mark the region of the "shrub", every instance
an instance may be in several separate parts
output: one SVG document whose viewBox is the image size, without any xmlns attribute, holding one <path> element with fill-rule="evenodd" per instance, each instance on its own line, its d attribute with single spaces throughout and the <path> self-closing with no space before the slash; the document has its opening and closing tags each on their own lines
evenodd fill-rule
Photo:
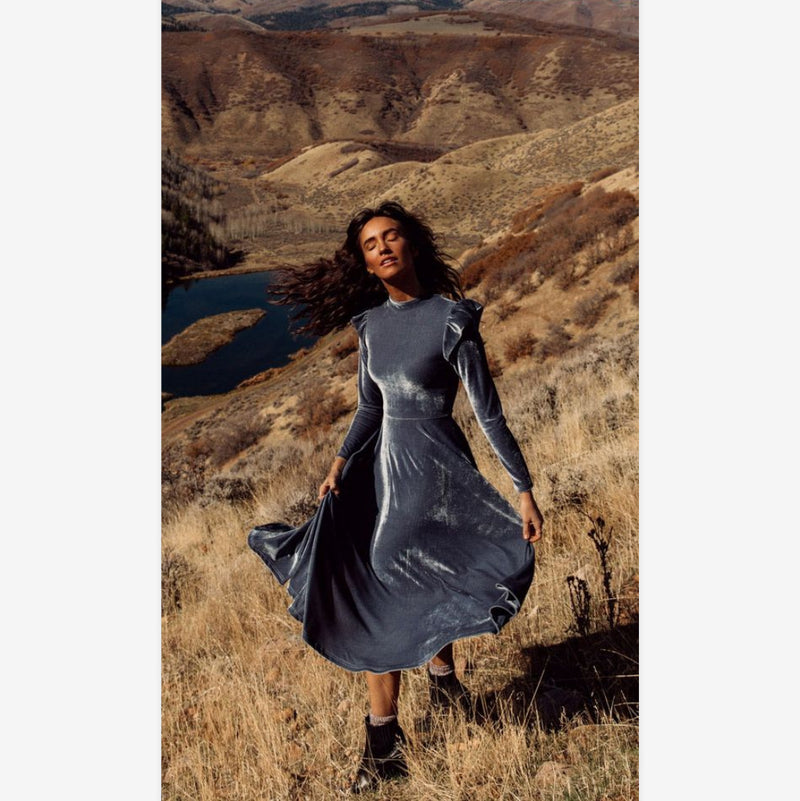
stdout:
<svg viewBox="0 0 800 801">
<path fill-rule="evenodd" d="M 638 257 L 634 259 L 626 259 L 617 265 L 609 279 L 610 282 L 615 285 L 630 283 L 635 276 L 638 275 L 639 265 Z"/>
<path fill-rule="evenodd" d="M 534 254 L 536 268 L 544 279 L 552 277 L 558 270 L 571 256 L 575 250 L 566 235 L 552 235 L 548 238 L 543 239 Z"/>
<path fill-rule="evenodd" d="M 219 428 L 214 430 L 207 435 L 207 446 L 209 450 L 209 458 L 212 465 L 218 468 L 238 455 L 243 451 L 255 444 L 263 436 L 268 433 L 271 427 L 271 423 L 265 419 L 240 416 L 230 420 Z"/>
<path fill-rule="evenodd" d="M 162 501 L 162 507 L 165 512 L 190 502 L 203 491 L 205 484 L 205 475 L 206 453 L 195 448 L 191 445 L 185 449 L 175 444 L 163 449 L 162 456 L 162 474 L 161 479 Z"/>
<path fill-rule="evenodd" d="M 511 315 L 519 311 L 519 305 L 513 302 L 505 301 L 506 302 L 499 303 L 494 306 L 494 311 L 500 321 L 504 321 Z"/>
<path fill-rule="evenodd" d="M 482 282 L 487 295 L 495 296 L 503 289 L 514 286 L 522 293 L 533 291 L 537 288 L 526 279 L 536 271 L 545 279 L 555 276 L 562 290 L 572 285 L 578 276 L 577 254 L 589 246 L 595 246 L 589 260 L 593 266 L 625 250 L 631 243 L 632 235 L 623 227 L 638 215 L 638 201 L 630 192 L 619 190 L 607 192 L 598 186 L 580 197 L 581 183 L 560 186 L 514 217 L 511 228 L 517 233 L 505 239 L 489 252 L 479 251 L 461 273 L 464 289 L 470 289 Z"/>
<path fill-rule="evenodd" d="M 616 430 L 626 424 L 635 416 L 636 406 L 634 396 L 629 392 L 620 397 L 613 396 L 604 400 L 603 405 L 603 409 L 606 425 L 609 430 Z"/>
<path fill-rule="evenodd" d="M 595 183 L 600 181 L 607 177 L 608 177 L 619 171 L 619 167 L 606 167 L 595 172 L 590 175 L 589 179 L 589 183 Z"/>
<path fill-rule="evenodd" d="M 492 352 L 487 351 L 487 362 L 490 374 L 494 379 L 502 376 L 503 371 L 500 363 L 494 356 Z"/>
<path fill-rule="evenodd" d="M 540 384 L 526 385 L 524 389 L 524 399 L 519 412 L 530 426 L 537 428 L 546 423 L 558 422 L 560 410 L 558 391 L 556 385 L 544 383 Z"/>
<path fill-rule="evenodd" d="M 549 326 L 547 338 L 538 344 L 538 350 L 539 356 L 543 359 L 553 356 L 560 356 L 570 349 L 572 342 L 572 336 L 564 329 L 562 325 L 553 323 Z"/>
<path fill-rule="evenodd" d="M 550 497 L 552 506 L 559 511 L 582 510 L 592 493 L 596 488 L 594 483 L 585 470 L 570 465 L 559 469 L 547 469 L 545 473 L 550 484 Z"/>
<path fill-rule="evenodd" d="M 618 297 L 618 293 L 611 291 L 603 293 L 596 292 L 590 296 L 584 298 L 576 303 L 573 310 L 572 320 L 577 325 L 588 328 L 593 326 L 598 322 L 604 311 L 607 305 L 613 298 Z"/>
<path fill-rule="evenodd" d="M 330 427 L 334 423 L 353 409 L 341 390 L 335 390 L 321 395 L 312 388 L 306 391 L 299 401 L 299 417 L 297 427 L 297 432 L 300 437 L 310 438 Z"/>
<path fill-rule="evenodd" d="M 484 258 L 493 252 L 496 248 L 496 246 L 488 245 L 482 242 L 480 244 L 460 259 L 462 280 L 463 282 L 463 276 L 466 269 L 476 262 Z"/>
<path fill-rule="evenodd" d="M 359 356 L 357 352 L 353 352 L 341 359 L 335 367 L 335 375 L 342 377 L 348 377 L 356 375 L 358 368 Z"/>
<path fill-rule="evenodd" d="M 222 476 L 215 476 L 205 484 L 200 500 L 200 506 L 213 506 L 221 503 L 228 504 L 244 503 L 253 499 L 253 484 L 251 480 L 246 478 Z"/>
<path fill-rule="evenodd" d="M 486 278 L 486 290 L 495 290 L 512 285 L 526 272 L 531 272 L 531 253 L 536 237 L 535 233 L 529 233 L 507 239 L 497 248 L 485 256 L 474 262 L 462 272 L 462 281 L 465 289 L 469 289 Z"/>
<path fill-rule="evenodd" d="M 527 230 L 540 223 L 543 217 L 564 205 L 567 201 L 578 196 L 584 186 L 580 181 L 575 183 L 564 184 L 547 187 L 546 191 L 540 193 L 533 204 L 515 214 L 512 218 L 511 229 L 515 234 Z"/>
<path fill-rule="evenodd" d="M 538 338 L 530 332 L 525 332 L 507 343 L 504 350 L 504 358 L 509 363 L 513 363 L 523 357 L 531 356 L 538 341 Z"/>
<path fill-rule="evenodd" d="M 356 332 L 351 329 L 337 342 L 332 345 L 330 351 L 332 356 L 336 359 L 342 359 L 358 349 L 358 338 Z"/>
<path fill-rule="evenodd" d="M 284 512 L 284 519 L 288 524 L 297 527 L 314 515 L 319 505 L 318 499 L 310 495 L 307 495 L 300 498 L 289 505 Z"/>
<path fill-rule="evenodd" d="M 183 555 L 168 547 L 162 552 L 161 571 L 162 615 L 178 611 L 190 600 L 195 597 L 198 586 L 198 577 L 195 569 Z"/>
</svg>

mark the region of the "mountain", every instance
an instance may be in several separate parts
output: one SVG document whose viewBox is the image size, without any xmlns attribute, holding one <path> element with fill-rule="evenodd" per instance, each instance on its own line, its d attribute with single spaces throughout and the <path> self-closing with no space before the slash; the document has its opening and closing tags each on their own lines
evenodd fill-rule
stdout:
<svg viewBox="0 0 800 801">
<path fill-rule="evenodd" d="M 348 32 L 254 33 L 239 31 L 164 33 L 162 43 L 163 143 L 200 157 L 229 158 L 234 154 L 278 158 L 305 146 L 342 138 L 388 139 L 453 149 L 484 138 L 561 127 L 633 97 L 638 93 L 638 54 L 634 41 L 598 32 L 571 34 L 528 21 L 526 34 L 500 36 L 489 33 L 452 34 L 354 35 Z"/>
<path fill-rule="evenodd" d="M 537 20 L 550 23 L 571 25 L 602 30 L 638 38 L 639 16 L 637 0 L 467 0 L 463 7 L 468 11 L 490 12 Z"/>
<path fill-rule="evenodd" d="M 638 38 L 638 0 L 413 0 L 307 0 L 299 3 L 288 0 L 266 0 L 259 2 L 252 0 L 175 0 L 174 4 L 162 3 L 162 28 L 167 29 L 185 29 L 218 30 L 224 28 L 275 30 L 306 30 L 380 24 L 394 21 L 419 19 L 430 13 L 457 11 L 486 12 L 524 19 L 603 30 Z"/>
<path fill-rule="evenodd" d="M 628 37 L 526 21 L 524 33 L 497 35 L 492 18 L 449 14 L 446 33 L 430 26 L 422 33 L 333 31 L 256 33 L 230 30 L 162 34 L 163 143 L 199 168 L 211 170 L 228 188 L 218 197 L 227 214 L 227 233 L 260 264 L 286 258 L 293 260 L 329 247 L 345 216 L 366 204 L 393 196 L 448 225 L 455 248 L 469 248 L 494 222 L 514 213 L 521 196 L 549 182 L 584 179 L 599 169 L 636 163 L 638 148 L 638 56 L 636 42 Z"/>
</svg>

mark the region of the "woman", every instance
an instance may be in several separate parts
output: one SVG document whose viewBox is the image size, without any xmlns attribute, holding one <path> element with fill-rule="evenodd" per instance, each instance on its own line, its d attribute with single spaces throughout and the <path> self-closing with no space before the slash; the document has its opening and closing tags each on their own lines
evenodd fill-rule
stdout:
<svg viewBox="0 0 800 801">
<path fill-rule="evenodd" d="M 308 319 L 303 330 L 325 333 L 351 321 L 359 337 L 358 407 L 347 434 L 319 490 L 320 507 L 311 519 L 294 530 L 286 524 L 261 525 L 250 532 L 249 543 L 294 597 L 289 611 L 303 623 L 303 639 L 329 660 L 351 671 L 365 672 L 370 705 L 364 753 L 351 791 L 357 793 L 374 788 L 380 780 L 407 772 L 401 746 L 406 740 L 397 718 L 401 670 L 428 664 L 431 704 L 436 707 L 469 706 L 468 693 L 454 673 L 453 640 L 500 629 L 518 611 L 533 578 L 533 543 L 541 539 L 543 519 L 532 494 L 532 484 L 523 456 L 505 421 L 478 330 L 482 306 L 462 296 L 457 275 L 445 262 L 430 228 L 395 202 L 359 213 L 350 223 L 344 245 L 332 259 L 322 259 L 300 273 L 285 272 L 273 292 L 284 303 L 298 304 Z M 466 437 L 450 415 L 460 379 L 480 425 L 519 493 L 519 516 L 477 470 Z"/>
</svg>

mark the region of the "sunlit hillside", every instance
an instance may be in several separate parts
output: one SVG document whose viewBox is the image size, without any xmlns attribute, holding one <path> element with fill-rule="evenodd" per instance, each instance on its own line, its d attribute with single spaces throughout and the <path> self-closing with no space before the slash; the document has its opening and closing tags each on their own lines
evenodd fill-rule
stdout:
<svg viewBox="0 0 800 801">
<path fill-rule="evenodd" d="M 538 548 L 537 576 L 522 612 L 498 637 L 483 636 L 457 646 L 457 664 L 471 690 L 483 700 L 488 717 L 480 721 L 444 720 L 433 733 L 421 731 L 427 692 L 423 671 L 406 674 L 401 719 L 413 735 L 410 778 L 381 794 L 386 799 L 637 798 L 638 545 L 637 374 L 638 228 L 635 173 L 613 173 L 583 186 L 552 186 L 509 222 L 508 234 L 472 253 L 463 271 L 469 295 L 486 303 L 483 332 L 507 416 L 532 469 L 538 498 L 547 520 L 547 536 Z M 246 532 L 255 524 L 278 520 L 300 523 L 314 512 L 317 487 L 345 431 L 355 404 L 355 335 L 349 329 L 323 338 L 286 367 L 273 371 L 222 397 L 172 400 L 164 411 L 163 649 L 164 671 L 164 796 L 171 799 L 334 798 L 360 754 L 365 700 L 362 679 L 332 666 L 301 643 L 298 624 L 285 613 L 289 598 L 246 546 Z M 455 410 L 482 471 L 513 501 L 513 488 L 482 435 L 462 394 Z M 551 234 L 568 220 L 587 238 L 558 254 Z"/>
<path fill-rule="evenodd" d="M 394 197 L 430 217 L 447 236 L 454 255 L 498 230 L 532 191 L 557 181 L 586 180 L 599 169 L 635 165 L 638 157 L 638 58 L 636 42 L 610 34 L 549 27 L 533 22 L 511 34 L 484 36 L 465 34 L 463 20 L 448 34 L 360 35 L 331 31 L 261 34 L 235 31 L 164 33 L 162 51 L 163 143 L 222 187 L 217 198 L 226 220 L 217 233 L 247 256 L 240 269 L 266 269 L 285 261 L 297 263 L 334 247 L 348 218 L 363 206 Z"/>
<path fill-rule="evenodd" d="M 404 673 L 400 719 L 410 736 L 408 780 L 388 785 L 374 797 L 412 801 L 482 801 L 492 799 L 627 801 L 638 797 L 638 288 L 639 272 L 638 43 L 626 31 L 638 14 L 638 3 L 547 1 L 525 4 L 556 16 L 536 20 L 498 14 L 494 1 L 452 2 L 302 4 L 190 0 L 162 11 L 163 143 L 205 192 L 196 209 L 216 242 L 243 256 L 235 270 L 258 270 L 332 254 L 349 219 L 361 207 L 394 198 L 425 216 L 454 260 L 467 295 L 485 304 L 481 330 L 506 417 L 526 456 L 546 523 L 533 585 L 520 613 L 499 635 L 474 638 L 456 645 L 457 669 L 480 704 L 476 719 L 446 718 L 426 728 L 427 684 L 423 669 Z M 288 364 L 251 377 L 226 394 L 166 399 L 162 413 L 163 796 L 166 801 L 235 801 L 337 798 L 361 755 L 366 697 L 363 678 L 334 667 L 302 643 L 299 624 L 285 612 L 290 599 L 247 545 L 247 531 L 258 523 L 306 521 L 317 508 L 317 490 L 356 410 L 357 336 L 349 325 L 294 353 Z M 482 472 L 514 504 L 512 484 L 483 436 L 462 390 L 454 410 Z M 196 324 L 178 338 L 197 360 L 212 347 Z"/>
<path fill-rule="evenodd" d="M 365 27 L 418 32 L 464 22 L 453 12 L 464 11 L 480 17 L 486 12 L 503 17 L 519 24 L 528 20 L 609 31 L 634 37 L 638 36 L 638 0 L 378 0 L 309 0 L 299 3 L 288 0 L 176 0 L 172 4 L 162 3 L 162 30 L 209 30 L 234 29 L 259 31 L 324 29 L 351 29 L 359 33 Z"/>
</svg>

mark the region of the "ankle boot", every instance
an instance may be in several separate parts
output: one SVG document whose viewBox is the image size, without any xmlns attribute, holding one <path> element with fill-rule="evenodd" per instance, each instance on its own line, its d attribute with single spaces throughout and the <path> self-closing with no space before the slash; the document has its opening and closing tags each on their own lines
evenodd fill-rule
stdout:
<svg viewBox="0 0 800 801">
<path fill-rule="evenodd" d="M 350 789 L 353 794 L 368 792 L 376 788 L 382 781 L 407 775 L 408 769 L 401 749 L 407 738 L 396 720 L 379 726 L 371 726 L 368 715 L 365 720 L 366 726 L 366 741 L 363 755 L 353 782 Z"/>
<path fill-rule="evenodd" d="M 469 692 L 459 680 L 454 672 L 444 676 L 433 675 L 428 670 L 430 702 L 432 707 L 437 710 L 444 711 L 451 709 L 459 709 L 465 714 L 470 714 L 472 707 L 472 702 Z"/>
</svg>

